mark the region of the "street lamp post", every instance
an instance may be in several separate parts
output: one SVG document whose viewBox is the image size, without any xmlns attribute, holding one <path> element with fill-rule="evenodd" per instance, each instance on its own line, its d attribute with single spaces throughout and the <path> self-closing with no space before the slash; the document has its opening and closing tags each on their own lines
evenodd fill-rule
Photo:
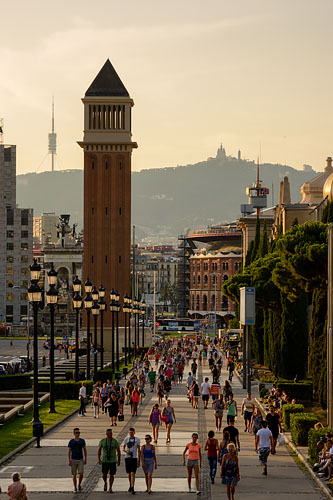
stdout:
<svg viewBox="0 0 333 500">
<path fill-rule="evenodd" d="M 104 298 L 105 296 L 105 289 L 102 284 L 99 289 L 99 302 L 101 319 L 100 324 L 100 369 L 104 369 L 104 330 L 103 332 L 104 326 L 104 319 L 103 317 L 106 306 L 106 303 Z"/>
<path fill-rule="evenodd" d="M 49 413 L 56 413 L 55 406 L 54 381 L 54 375 L 55 377 L 54 368 L 54 318 L 55 306 L 57 303 L 58 297 L 58 293 L 56 289 L 57 279 L 57 275 L 52 262 L 51 269 L 48 273 L 48 277 L 49 289 L 46 293 L 46 297 L 47 303 L 50 308 L 50 333 L 51 331 L 50 346 L 50 406 Z"/>
<path fill-rule="evenodd" d="M 73 302 L 73 306 L 76 312 L 76 321 L 75 344 L 75 381 L 78 382 L 80 377 L 79 376 L 79 320 L 80 310 L 82 306 L 82 296 L 80 295 L 81 287 L 81 281 L 77 276 L 73 282 L 73 289 L 74 293 Z"/>
<path fill-rule="evenodd" d="M 97 324 L 100 307 L 98 303 L 99 295 L 98 291 L 97 290 L 95 286 L 94 289 L 92 293 L 93 304 L 92 309 L 91 309 L 94 320 L 94 374 L 93 379 L 96 383 L 97 378 L 98 362 L 98 357 L 97 336 Z"/>
<path fill-rule="evenodd" d="M 84 299 L 84 306 L 87 312 L 87 366 L 86 370 L 87 374 L 87 379 L 90 380 L 90 348 L 91 350 L 90 343 L 90 314 L 93 303 L 92 296 L 91 298 L 92 287 L 93 289 L 92 284 L 88 278 L 86 282 L 85 283 L 85 291 L 86 295 Z"/>
<path fill-rule="evenodd" d="M 132 299 L 128 296 L 127 304 L 128 320 L 128 344 L 129 352 L 128 357 L 129 363 L 131 360 L 131 319 L 132 303 Z"/>
<path fill-rule="evenodd" d="M 125 296 L 123 298 L 123 304 L 124 324 L 124 366 L 127 366 L 127 321 L 127 313 L 128 297 L 126 293 Z"/>
<path fill-rule="evenodd" d="M 134 317 L 134 358 L 136 358 L 137 354 L 137 301 L 135 297 L 133 300 L 133 309 L 132 309 Z"/>
<path fill-rule="evenodd" d="M 112 340 L 111 338 L 112 344 L 112 370 L 114 374 L 115 372 L 115 342 L 114 321 L 114 314 L 116 310 L 116 302 L 115 304 L 116 295 L 114 290 L 113 287 L 110 293 L 110 311 L 112 315 Z"/>
<path fill-rule="evenodd" d="M 120 305 L 119 298 L 119 294 L 116 290 L 115 294 L 116 296 L 116 367 L 118 373 L 119 371 L 119 317 Z"/>
<path fill-rule="evenodd" d="M 31 278 L 31 284 L 28 290 L 28 294 L 29 300 L 32 304 L 33 308 L 34 328 L 34 342 L 33 351 L 34 355 L 33 370 L 34 379 L 33 398 L 33 436 L 37 438 L 37 447 L 40 448 L 40 439 L 43 435 L 43 425 L 39 418 L 38 393 L 38 310 L 42 295 L 41 290 L 38 284 L 41 268 L 36 259 L 34 259 L 34 263 L 30 266 Z"/>
<path fill-rule="evenodd" d="M 146 305 L 144 301 L 143 301 L 141 306 L 142 324 L 142 347 L 146 346 L 145 345 L 145 326 L 144 322 L 146 310 Z"/>
</svg>

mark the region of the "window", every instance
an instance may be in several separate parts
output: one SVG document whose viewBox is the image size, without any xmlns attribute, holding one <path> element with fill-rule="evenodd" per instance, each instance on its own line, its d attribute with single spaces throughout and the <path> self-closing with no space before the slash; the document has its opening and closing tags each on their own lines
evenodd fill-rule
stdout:
<svg viewBox="0 0 333 500">
<path fill-rule="evenodd" d="M 199 274 L 197 277 L 197 283 L 200 284 L 201 278 Z"/>
<path fill-rule="evenodd" d="M 7 250 L 11 250 L 10 251 L 14 250 L 14 244 L 12 243 L 7 243 Z"/>
<path fill-rule="evenodd" d="M 7 162 L 11 162 L 11 147 L 4 147 L 4 161 Z"/>
<path fill-rule="evenodd" d="M 106 207 L 105 210 L 105 215 L 108 215 L 108 207 Z"/>
<path fill-rule="evenodd" d="M 208 277 L 205 273 L 204 278 L 204 284 L 207 284 L 208 282 Z"/>
<path fill-rule="evenodd" d="M 196 300 L 196 309 L 199 310 L 200 310 L 200 299 L 199 295 L 197 295 Z"/>
<path fill-rule="evenodd" d="M 94 170 L 94 165 L 95 167 L 94 162 L 94 160 L 92 163 L 92 170 Z"/>
<path fill-rule="evenodd" d="M 207 309 L 207 297 L 205 294 L 203 297 L 203 310 L 206 311 Z"/>
<path fill-rule="evenodd" d="M 12 268 L 7 268 L 6 270 L 6 274 L 13 276 L 14 274 L 14 269 Z"/>
<path fill-rule="evenodd" d="M 28 299 L 28 294 L 24 292 L 23 291 L 20 295 L 21 300 L 23 301 Z"/>
<path fill-rule="evenodd" d="M 7 225 L 13 225 L 14 223 L 14 210 L 10 208 L 8 208 L 7 211 Z"/>
<path fill-rule="evenodd" d="M 225 296 L 223 296 L 222 299 L 222 310 L 224 311 L 228 310 L 228 298 Z"/>
<path fill-rule="evenodd" d="M 94 208 L 92 208 L 92 215 L 94 215 Z"/>
<path fill-rule="evenodd" d="M 229 280 L 228 279 L 228 275 L 224 275 L 223 277 L 223 281 Z"/>
<path fill-rule="evenodd" d="M 6 293 L 6 300 L 8 301 L 12 301 L 14 297 L 13 293 Z"/>
<path fill-rule="evenodd" d="M 7 288 L 11 288 L 15 285 L 14 284 L 13 280 L 7 280 L 6 282 L 6 286 Z"/>
<path fill-rule="evenodd" d="M 121 263 L 121 256 L 119 256 L 119 263 Z"/>
<path fill-rule="evenodd" d="M 12 230 L 7 230 L 7 238 L 14 238 L 14 231 Z"/>
<path fill-rule="evenodd" d="M 7 263 L 13 263 L 14 261 L 14 257 L 12 256 L 7 256 L 6 259 Z"/>
<path fill-rule="evenodd" d="M 20 308 L 20 314 L 23 315 L 27 315 L 27 305 L 21 305 Z"/>
<path fill-rule="evenodd" d="M 120 169 L 121 171 L 122 169 L 122 163 L 121 161 L 119 165 Z"/>
<path fill-rule="evenodd" d="M 24 226 L 24 225 L 26 226 L 28 225 L 29 217 L 29 210 L 25 209 L 21 210 L 21 225 Z"/>
<path fill-rule="evenodd" d="M 29 269 L 25 268 L 21 268 L 21 275 L 24 276 L 28 276 L 29 272 Z"/>
<path fill-rule="evenodd" d="M 120 206 L 119 211 L 119 215 L 122 215 L 122 209 Z"/>
<path fill-rule="evenodd" d="M 94 256 L 91 257 L 91 262 L 94 263 Z"/>
<path fill-rule="evenodd" d="M 200 271 L 200 263 L 197 263 L 197 271 Z"/>
<path fill-rule="evenodd" d="M 28 256 L 26 255 L 22 255 L 21 258 L 21 263 L 27 263 L 28 261 Z"/>
<path fill-rule="evenodd" d="M 212 275 L 212 284 L 215 284 L 216 282 L 216 277 L 217 279 L 216 275 Z"/>
<path fill-rule="evenodd" d="M 193 285 L 195 285 L 196 281 L 196 279 L 194 275 L 193 277 Z"/>
<path fill-rule="evenodd" d="M 108 257 L 106 255 L 105 257 L 105 263 L 109 262 L 108 261 Z"/>
<path fill-rule="evenodd" d="M 106 161 L 105 165 L 105 169 L 108 170 L 108 162 Z"/>
<path fill-rule="evenodd" d="M 26 280 L 21 280 L 21 288 L 25 288 L 28 289 L 28 281 Z"/>
<path fill-rule="evenodd" d="M 21 233 L 21 238 L 28 238 L 29 236 L 29 235 L 28 231 L 24 230 L 22 230 Z"/>
<path fill-rule="evenodd" d="M 26 251 L 28 250 L 28 242 L 21 242 L 21 250 Z"/>
</svg>

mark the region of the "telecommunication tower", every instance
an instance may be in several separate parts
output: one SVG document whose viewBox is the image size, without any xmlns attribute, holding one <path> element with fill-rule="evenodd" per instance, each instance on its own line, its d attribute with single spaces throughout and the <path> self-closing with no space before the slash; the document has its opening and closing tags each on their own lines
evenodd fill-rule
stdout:
<svg viewBox="0 0 333 500">
<path fill-rule="evenodd" d="M 54 131 L 54 98 L 52 98 L 52 129 L 51 133 L 48 134 L 48 150 L 50 155 L 51 153 L 52 168 L 52 172 L 54 172 L 54 161 L 56 153 L 56 149 L 57 137 L 56 133 Z"/>
<path fill-rule="evenodd" d="M 247 187 L 246 192 L 249 198 L 249 204 L 251 204 L 254 209 L 255 209 L 258 217 L 261 209 L 267 207 L 267 196 L 269 193 L 269 188 L 262 187 L 262 182 L 259 178 L 259 160 L 258 158 L 257 169 L 257 179 L 255 183 L 251 186 Z"/>
</svg>

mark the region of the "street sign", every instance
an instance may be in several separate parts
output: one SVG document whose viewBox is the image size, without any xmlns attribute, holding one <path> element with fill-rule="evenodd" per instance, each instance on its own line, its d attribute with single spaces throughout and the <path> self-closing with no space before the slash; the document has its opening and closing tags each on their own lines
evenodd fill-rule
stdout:
<svg viewBox="0 0 333 500">
<path fill-rule="evenodd" d="M 240 323 L 243 325 L 255 325 L 255 287 L 241 287 L 240 290 Z"/>
<path fill-rule="evenodd" d="M 66 341 L 67 339 L 68 341 L 68 336 L 63 336 L 62 339 Z"/>
</svg>

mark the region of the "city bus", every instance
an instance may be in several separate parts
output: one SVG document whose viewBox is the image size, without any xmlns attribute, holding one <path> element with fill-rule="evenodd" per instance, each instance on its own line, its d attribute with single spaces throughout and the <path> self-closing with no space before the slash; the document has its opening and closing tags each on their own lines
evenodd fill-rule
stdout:
<svg viewBox="0 0 333 500">
<path fill-rule="evenodd" d="M 158 332 L 188 332 L 186 331 L 192 332 L 198 329 L 199 325 L 199 322 L 194 320 L 188 319 L 181 319 L 161 318 L 157 320 L 157 324 L 156 322 Z"/>
</svg>

